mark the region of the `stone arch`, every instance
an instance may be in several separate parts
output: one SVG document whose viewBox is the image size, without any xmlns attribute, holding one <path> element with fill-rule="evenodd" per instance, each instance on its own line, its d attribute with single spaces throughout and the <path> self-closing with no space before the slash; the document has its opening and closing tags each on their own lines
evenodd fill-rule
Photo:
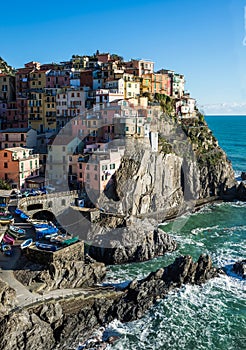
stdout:
<svg viewBox="0 0 246 350">
<path fill-rule="evenodd" d="M 37 203 L 33 204 L 27 205 L 27 211 L 37 210 L 39 209 L 43 209 L 43 203 Z"/>
<path fill-rule="evenodd" d="M 41 210 L 39 211 L 35 213 L 34 212 L 33 219 L 41 220 L 54 221 L 56 220 L 55 216 L 51 211 L 47 210 Z"/>
</svg>

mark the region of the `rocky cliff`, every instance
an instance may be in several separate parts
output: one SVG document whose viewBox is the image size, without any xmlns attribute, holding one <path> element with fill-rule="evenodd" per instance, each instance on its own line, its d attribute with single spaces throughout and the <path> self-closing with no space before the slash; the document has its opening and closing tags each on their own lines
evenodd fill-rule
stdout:
<svg viewBox="0 0 246 350">
<path fill-rule="evenodd" d="M 94 258 L 110 264 L 131 261 L 142 261 L 174 249 L 174 243 L 166 244 L 167 240 L 160 233 L 156 234 L 155 224 L 178 216 L 185 212 L 192 212 L 197 204 L 205 203 L 211 199 L 235 197 L 236 189 L 236 184 L 232 167 L 225 154 L 205 122 L 196 118 L 182 120 L 178 123 L 167 117 L 160 120 L 158 125 L 159 135 L 158 151 L 153 151 L 148 138 L 137 139 L 131 138 L 125 140 L 125 152 L 120 167 L 114 176 L 114 180 L 111 184 L 98 199 L 99 206 L 109 213 L 114 213 L 119 216 L 117 221 L 114 217 L 110 222 L 110 217 L 91 229 L 88 237 L 92 244 L 89 248 L 89 254 Z"/>
<path fill-rule="evenodd" d="M 126 140 L 126 151 L 119 169 L 116 174 L 115 181 L 115 198 L 119 199 L 113 203 L 107 191 L 99 200 L 100 205 L 107 210 L 114 210 L 127 216 L 144 216 L 148 215 L 158 217 L 162 221 L 171 215 L 178 215 L 185 209 L 193 207 L 198 199 L 207 198 L 214 196 L 222 196 L 228 190 L 234 188 L 236 184 L 233 169 L 224 152 L 220 147 L 205 122 L 200 122 L 196 118 L 183 120 L 177 125 L 171 120 L 167 120 L 159 125 L 159 152 L 153 152 L 147 139 Z"/>
<path fill-rule="evenodd" d="M 152 273 L 143 280 L 134 280 L 126 288 L 119 290 L 108 288 L 103 288 L 95 290 L 89 290 L 79 296 L 62 298 L 57 301 L 51 299 L 45 304 L 41 303 L 28 307 L 19 310 L 2 318 L 0 322 L 0 350 L 8 350 L 65 349 L 74 348 L 75 344 L 80 340 L 85 340 L 90 334 L 95 327 L 110 322 L 114 319 L 118 319 L 124 322 L 131 321 L 142 316 L 144 312 L 156 302 L 159 298 L 163 298 L 171 289 L 178 288 L 186 283 L 195 284 L 200 284 L 213 277 L 217 276 L 219 271 L 212 267 L 211 259 L 207 256 L 201 256 L 197 262 L 193 262 L 191 256 L 181 256 L 175 260 L 173 264 L 162 268 Z"/>
</svg>

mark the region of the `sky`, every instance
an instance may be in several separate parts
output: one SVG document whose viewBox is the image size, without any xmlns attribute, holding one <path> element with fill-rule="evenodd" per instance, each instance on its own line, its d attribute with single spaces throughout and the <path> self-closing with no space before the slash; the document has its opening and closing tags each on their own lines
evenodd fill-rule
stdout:
<svg viewBox="0 0 246 350">
<path fill-rule="evenodd" d="M 95 1 L 74 0 L 70 2 L 61 0 L 43 0 L 39 2 L 28 0 L 14 0 L 9 3 L 5 0 L 1 5 L 1 11 L 0 30 L 1 34 L 0 47 L 0 56 L 15 68 L 22 67 L 31 60 L 43 63 L 58 62 L 70 59 L 73 54 L 93 54 L 97 50 L 104 52 L 116 53 L 122 56 L 127 60 L 133 58 L 152 59 L 155 63 L 155 70 L 165 68 L 174 70 L 178 73 L 184 74 L 186 79 L 186 88 L 197 100 L 199 107 L 208 114 L 246 114 L 246 0 L 145 0 Z"/>
</svg>

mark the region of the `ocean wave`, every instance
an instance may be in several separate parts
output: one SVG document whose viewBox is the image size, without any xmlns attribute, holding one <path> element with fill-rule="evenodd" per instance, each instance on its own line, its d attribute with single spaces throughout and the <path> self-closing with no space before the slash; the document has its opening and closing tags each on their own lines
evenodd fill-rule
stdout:
<svg viewBox="0 0 246 350">
<path fill-rule="evenodd" d="M 115 327 L 124 328 L 124 336 L 108 348 L 118 350 L 125 349 L 137 350 L 148 349 L 156 350 L 167 349 L 177 350 L 184 349 L 202 349 L 206 350 L 223 349 L 239 349 L 238 344 L 244 344 L 240 338 L 244 335 L 246 323 L 244 297 L 241 282 L 227 276 L 221 276 L 210 281 L 205 285 L 201 287 L 188 285 L 178 291 L 174 291 L 161 301 L 146 314 L 142 319 L 126 324 L 117 323 Z M 230 311 L 228 308 L 228 301 L 230 304 Z"/>
</svg>

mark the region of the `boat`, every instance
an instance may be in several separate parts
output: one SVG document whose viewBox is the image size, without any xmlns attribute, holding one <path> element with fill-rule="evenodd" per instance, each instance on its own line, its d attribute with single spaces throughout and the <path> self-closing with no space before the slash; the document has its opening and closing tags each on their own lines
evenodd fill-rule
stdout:
<svg viewBox="0 0 246 350">
<path fill-rule="evenodd" d="M 8 244 L 3 244 L 1 248 L 1 249 L 4 254 L 4 255 L 8 256 L 12 255 L 12 249 L 10 245 Z"/>
<path fill-rule="evenodd" d="M 53 233 L 47 234 L 44 236 L 46 240 L 47 239 L 48 239 L 56 237 L 58 235 L 57 232 L 55 232 Z"/>
<path fill-rule="evenodd" d="M 55 236 L 54 236 L 50 238 L 50 242 L 56 243 L 60 243 L 67 239 L 67 238 L 61 235 L 57 235 Z"/>
<path fill-rule="evenodd" d="M 30 219 L 28 218 L 30 217 L 23 212 L 20 214 L 20 218 L 24 220 Z"/>
<path fill-rule="evenodd" d="M 3 224 L 8 224 L 12 223 L 14 219 L 11 213 L 9 212 L 0 212 L 0 223 Z"/>
<path fill-rule="evenodd" d="M 57 250 L 57 246 L 56 246 L 49 244 L 37 242 L 35 244 L 37 248 L 42 250 L 53 251 L 53 252 Z"/>
<path fill-rule="evenodd" d="M 59 231 L 57 227 L 53 224 L 51 223 L 45 226 L 46 227 L 41 227 L 39 228 L 35 227 L 36 231 L 36 233 L 42 234 L 43 236 L 46 235 L 56 233 Z"/>
<path fill-rule="evenodd" d="M 68 239 L 67 239 L 60 243 L 64 246 L 68 246 L 79 241 L 79 238 L 77 237 L 73 237 Z"/>
<path fill-rule="evenodd" d="M 27 221 L 33 225 L 35 226 L 38 225 L 47 225 L 50 223 L 46 220 L 37 220 L 29 218 Z"/>
<path fill-rule="evenodd" d="M 25 237 L 26 233 L 16 233 L 12 231 L 8 230 L 7 232 L 9 236 L 14 237 L 16 239 L 20 239 L 24 237 Z"/>
<path fill-rule="evenodd" d="M 47 228 L 45 229 L 49 228 L 50 225 L 47 223 L 41 223 L 37 224 L 33 224 L 34 228 L 40 229 L 41 228 Z"/>
<path fill-rule="evenodd" d="M 20 245 L 21 250 L 22 249 L 24 249 L 28 247 L 33 243 L 33 239 L 31 238 L 26 240 Z"/>
<path fill-rule="evenodd" d="M 17 215 L 21 215 L 19 214 L 23 213 L 20 209 L 16 208 L 15 210 L 15 214 Z"/>
<path fill-rule="evenodd" d="M 15 243 L 15 239 L 12 237 L 11 237 L 7 234 L 5 234 L 2 240 L 3 242 L 8 244 L 13 245 Z"/>
<path fill-rule="evenodd" d="M 23 229 L 19 227 L 13 225 L 9 225 L 9 226 L 8 230 L 14 233 L 16 233 L 20 235 L 26 234 L 26 231 Z"/>
</svg>

